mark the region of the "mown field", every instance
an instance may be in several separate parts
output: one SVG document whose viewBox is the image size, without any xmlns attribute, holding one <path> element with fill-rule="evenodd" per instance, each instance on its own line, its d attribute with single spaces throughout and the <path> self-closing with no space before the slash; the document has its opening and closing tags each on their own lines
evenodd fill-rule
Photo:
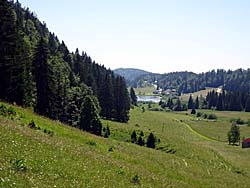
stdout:
<svg viewBox="0 0 250 188">
<path fill-rule="evenodd" d="M 156 86 L 148 86 L 146 87 L 138 88 L 134 88 L 136 95 L 154 95 L 153 92 L 156 88 L 154 87 Z"/>
<path fill-rule="evenodd" d="M 222 91 L 221 90 L 221 88 L 207 88 L 203 90 L 202 90 L 192 93 L 191 92 L 192 96 L 192 97 L 195 101 L 196 97 L 200 97 L 201 96 L 206 97 L 208 93 L 208 92 L 212 92 L 214 90 L 218 92 Z M 186 102 L 189 100 L 190 94 L 189 94 L 185 94 L 181 95 L 180 99 L 183 101 L 187 101 Z"/>
<path fill-rule="evenodd" d="M 18 115 L 6 117 L 0 116 L 0 187 L 98 187 L 187 187 L 191 188 L 196 187 L 208 188 L 221 187 L 250 187 L 250 149 L 243 149 L 239 146 L 229 146 L 225 138 L 230 126 L 230 119 L 235 116 L 239 116 L 243 119 L 248 119 L 248 113 L 224 112 L 220 112 L 216 121 L 199 120 L 194 116 L 187 113 L 159 112 L 148 111 L 142 112 L 140 105 L 130 112 L 130 121 L 126 124 L 103 120 L 103 126 L 109 125 L 111 130 L 111 138 L 98 137 L 34 114 L 30 110 L 14 107 Z M 130 143 L 130 136 L 133 130 L 144 132 L 144 140 L 152 131 L 160 140 L 156 149 L 151 149 Z M 241 128 L 242 136 L 250 134 L 250 127 L 245 125 Z M 41 130 L 30 129 L 27 125 L 32 119 Z M 53 135 L 44 133 L 44 129 L 51 131 Z M 13 162 L 20 160 L 22 165 Z"/>
</svg>

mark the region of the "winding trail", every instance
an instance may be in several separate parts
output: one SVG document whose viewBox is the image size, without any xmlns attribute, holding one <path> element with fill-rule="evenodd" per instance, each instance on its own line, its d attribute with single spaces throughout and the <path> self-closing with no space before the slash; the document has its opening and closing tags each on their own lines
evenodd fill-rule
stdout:
<svg viewBox="0 0 250 188">
<path fill-rule="evenodd" d="M 201 138 L 202 138 L 209 141 L 216 142 L 220 142 L 218 140 L 211 138 L 201 134 L 195 130 L 188 124 L 184 122 L 179 121 L 181 120 L 176 119 L 175 120 L 179 122 L 185 126 L 193 133 Z"/>
</svg>

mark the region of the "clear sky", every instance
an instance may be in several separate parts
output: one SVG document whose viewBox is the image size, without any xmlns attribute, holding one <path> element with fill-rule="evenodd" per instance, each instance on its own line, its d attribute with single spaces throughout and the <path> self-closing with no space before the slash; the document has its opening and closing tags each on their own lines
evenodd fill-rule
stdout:
<svg viewBox="0 0 250 188">
<path fill-rule="evenodd" d="M 250 0 L 18 0 L 22 5 L 29 8 L 36 13 L 41 21 L 45 21 L 50 31 L 54 32 L 58 36 L 60 40 L 64 40 L 69 49 L 73 52 L 78 47 L 80 51 L 84 51 L 99 64 L 103 64 L 108 68 L 139 68 L 149 71 L 161 73 L 175 71 L 182 71 L 186 70 L 196 72 L 201 72 L 219 68 L 229 69 L 246 68 L 250 68 Z"/>
</svg>

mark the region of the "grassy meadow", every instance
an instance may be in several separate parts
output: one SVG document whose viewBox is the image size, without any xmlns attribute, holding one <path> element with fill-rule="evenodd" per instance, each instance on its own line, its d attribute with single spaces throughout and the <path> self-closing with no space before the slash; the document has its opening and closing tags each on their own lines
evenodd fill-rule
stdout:
<svg viewBox="0 0 250 188">
<path fill-rule="evenodd" d="M 246 121 L 250 115 L 246 113 L 205 111 L 208 113 L 215 113 L 219 118 L 215 121 L 210 121 L 203 119 L 198 120 L 196 116 L 189 113 L 159 112 L 149 111 L 145 105 L 146 112 L 142 112 L 142 105 L 131 110 L 129 122 L 125 124 L 106 120 L 102 120 L 104 126 L 109 125 L 111 132 L 110 138 L 98 137 L 49 119 L 35 115 L 31 110 L 14 107 L 18 115 L 7 117 L 0 116 L 0 187 L 73 187 L 108 187 L 122 187 L 154 187 L 209 188 L 250 187 L 250 149 L 243 149 L 239 146 L 228 146 L 226 136 L 231 124 L 230 119 L 239 117 Z M 145 140 L 151 131 L 160 141 L 155 149 L 151 149 L 130 143 L 130 135 L 135 130 L 138 134 L 143 131 Z M 240 126 L 241 136 L 250 136 L 250 127 L 244 125 Z M 26 125 L 33 120 L 40 130 L 31 129 Z M 44 134 L 44 129 L 52 131 L 54 135 Z"/>
<path fill-rule="evenodd" d="M 203 90 L 202 90 L 192 93 L 191 94 L 192 94 L 192 98 L 195 100 L 196 98 L 201 96 L 206 97 L 208 93 L 208 92 L 212 92 L 214 90 L 218 92 L 222 91 L 221 90 L 220 88 L 207 88 Z M 183 101 L 187 101 L 186 102 L 189 100 L 190 94 L 189 94 L 185 94 L 181 95 L 180 99 Z"/>
<path fill-rule="evenodd" d="M 154 95 L 153 92 L 156 88 L 154 87 L 156 86 L 151 85 L 153 86 L 149 86 L 138 88 L 134 88 L 136 95 Z"/>
</svg>

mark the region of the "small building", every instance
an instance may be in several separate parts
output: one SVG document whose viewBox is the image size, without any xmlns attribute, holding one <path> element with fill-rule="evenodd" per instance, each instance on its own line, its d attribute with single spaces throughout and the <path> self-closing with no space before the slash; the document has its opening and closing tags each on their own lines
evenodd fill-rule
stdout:
<svg viewBox="0 0 250 188">
<path fill-rule="evenodd" d="M 250 138 L 247 138 L 243 140 L 242 143 L 242 148 L 250 148 Z"/>
</svg>

